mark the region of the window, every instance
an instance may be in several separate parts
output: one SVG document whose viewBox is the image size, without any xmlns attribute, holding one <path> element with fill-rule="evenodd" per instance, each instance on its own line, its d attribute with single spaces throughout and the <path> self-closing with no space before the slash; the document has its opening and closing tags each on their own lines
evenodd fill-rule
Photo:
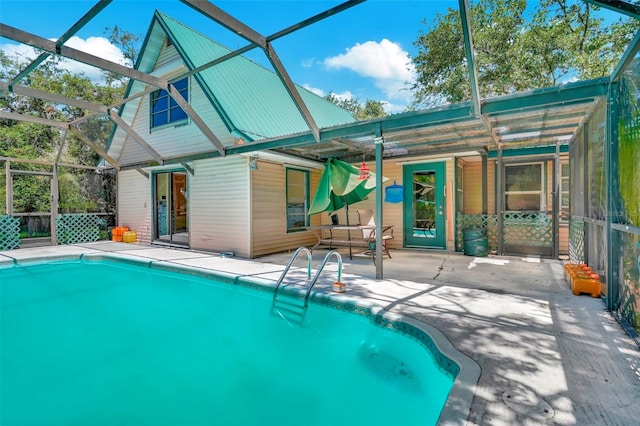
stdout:
<svg viewBox="0 0 640 426">
<path fill-rule="evenodd" d="M 178 124 L 187 121 L 188 117 L 182 108 L 178 105 L 174 99 L 170 97 L 165 89 L 156 91 L 151 94 L 151 128 L 161 127 L 170 124 Z M 172 83 L 173 85 L 188 102 L 188 94 L 188 78 L 186 78 Z"/>
<path fill-rule="evenodd" d="M 309 203 L 309 172 L 305 170 L 291 169 L 286 169 L 286 210 L 287 232 L 295 232 L 305 230 L 305 227 L 309 225 L 308 209 Z"/>
<path fill-rule="evenodd" d="M 513 211 L 541 211 L 545 209 L 544 200 L 543 172 L 542 163 L 510 165 L 505 166 L 505 204 L 506 210 Z"/>
</svg>

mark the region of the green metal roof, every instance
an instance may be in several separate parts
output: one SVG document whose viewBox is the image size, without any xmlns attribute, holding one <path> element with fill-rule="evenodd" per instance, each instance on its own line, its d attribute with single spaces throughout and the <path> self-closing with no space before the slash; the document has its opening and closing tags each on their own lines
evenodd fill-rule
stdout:
<svg viewBox="0 0 640 426">
<path fill-rule="evenodd" d="M 222 118 L 230 132 L 248 141 L 306 132 L 309 128 L 277 75 L 272 71 L 241 56 L 237 56 L 199 72 L 194 76 L 209 98 L 213 106 Z M 223 56 L 231 51 L 205 36 L 164 14 L 156 11 L 154 18 L 166 32 L 187 66 L 191 70 Z M 320 128 L 353 122 L 353 118 L 347 111 L 299 86 L 295 86 Z"/>
</svg>

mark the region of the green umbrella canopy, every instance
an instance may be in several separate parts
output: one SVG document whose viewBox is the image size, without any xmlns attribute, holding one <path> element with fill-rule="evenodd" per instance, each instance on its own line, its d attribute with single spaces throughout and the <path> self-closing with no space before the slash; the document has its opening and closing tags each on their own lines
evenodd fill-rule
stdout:
<svg viewBox="0 0 640 426">
<path fill-rule="evenodd" d="M 375 174 L 370 173 L 370 178 L 366 180 L 359 179 L 359 169 L 352 165 L 342 161 L 334 159 L 329 159 L 326 165 L 322 175 L 314 198 L 309 209 L 308 215 L 320 213 L 325 211 L 330 214 L 343 207 L 366 199 L 369 193 L 375 189 L 376 181 Z M 383 181 L 389 180 L 383 177 Z"/>
</svg>

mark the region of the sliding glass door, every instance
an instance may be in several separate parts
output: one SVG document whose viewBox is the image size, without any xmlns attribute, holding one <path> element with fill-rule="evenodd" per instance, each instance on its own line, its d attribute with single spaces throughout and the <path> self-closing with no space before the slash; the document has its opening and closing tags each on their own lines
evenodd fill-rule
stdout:
<svg viewBox="0 0 640 426">
<path fill-rule="evenodd" d="M 189 242 L 188 213 L 188 188 L 186 171 L 172 171 L 170 172 L 157 172 L 153 174 L 155 210 L 153 215 L 154 219 L 154 241 L 164 243 L 175 245 L 188 246 Z"/>
</svg>

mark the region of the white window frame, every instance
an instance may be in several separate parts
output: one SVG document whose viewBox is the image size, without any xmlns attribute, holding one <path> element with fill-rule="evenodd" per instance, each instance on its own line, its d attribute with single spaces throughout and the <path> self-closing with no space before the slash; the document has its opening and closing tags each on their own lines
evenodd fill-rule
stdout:
<svg viewBox="0 0 640 426">
<path fill-rule="evenodd" d="M 541 162 L 514 163 L 504 164 L 505 184 L 504 192 L 505 206 L 506 209 L 508 195 L 525 195 L 538 194 L 540 198 L 540 207 L 539 211 L 546 211 L 547 207 L 546 199 L 545 168 L 544 162 L 540 161 Z M 507 181 L 507 169 L 510 167 L 517 167 L 526 166 L 528 165 L 539 165 L 540 169 L 540 190 L 516 191 L 507 191 L 506 187 Z M 511 211 L 534 211 L 532 210 L 508 210 Z"/>
</svg>

